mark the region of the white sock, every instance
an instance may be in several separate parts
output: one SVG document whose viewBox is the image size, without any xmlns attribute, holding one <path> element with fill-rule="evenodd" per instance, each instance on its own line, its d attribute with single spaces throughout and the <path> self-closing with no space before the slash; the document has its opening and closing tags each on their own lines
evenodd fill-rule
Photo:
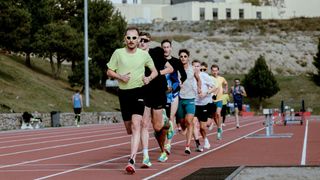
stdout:
<svg viewBox="0 0 320 180">
<path fill-rule="evenodd" d="M 143 151 L 143 155 L 145 156 L 149 156 L 148 153 L 148 148 L 144 148 Z"/>
</svg>

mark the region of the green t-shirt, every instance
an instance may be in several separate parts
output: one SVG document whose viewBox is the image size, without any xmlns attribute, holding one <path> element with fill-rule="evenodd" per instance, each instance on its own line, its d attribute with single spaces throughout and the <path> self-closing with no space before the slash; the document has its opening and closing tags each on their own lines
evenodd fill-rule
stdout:
<svg viewBox="0 0 320 180">
<path fill-rule="evenodd" d="M 126 75 L 124 74 L 130 73 L 130 80 L 126 83 L 119 81 L 119 88 L 122 89 L 131 89 L 139 87 L 141 87 L 144 85 L 143 80 L 145 69 L 145 67 L 152 68 L 154 68 L 154 64 L 152 59 L 147 51 L 144 51 L 140 49 L 136 49 L 136 52 L 132 54 L 127 52 L 125 48 L 121 48 L 116 50 L 115 51 L 112 55 L 110 60 L 107 64 L 107 67 L 121 75 Z"/>
</svg>

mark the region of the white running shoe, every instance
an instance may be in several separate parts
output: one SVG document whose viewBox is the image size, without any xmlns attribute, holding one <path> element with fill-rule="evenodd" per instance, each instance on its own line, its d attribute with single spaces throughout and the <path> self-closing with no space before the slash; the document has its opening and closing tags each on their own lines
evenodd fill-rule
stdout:
<svg viewBox="0 0 320 180">
<path fill-rule="evenodd" d="M 208 129 L 209 131 L 213 130 L 214 126 L 214 122 L 213 124 L 212 122 Z"/>
</svg>

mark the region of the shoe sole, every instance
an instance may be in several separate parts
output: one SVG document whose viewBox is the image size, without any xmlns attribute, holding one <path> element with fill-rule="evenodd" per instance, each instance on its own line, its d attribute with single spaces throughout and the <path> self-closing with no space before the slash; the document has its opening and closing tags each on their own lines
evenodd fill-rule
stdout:
<svg viewBox="0 0 320 180">
<path fill-rule="evenodd" d="M 134 174 L 135 173 L 135 169 L 131 166 L 127 166 L 126 169 L 125 169 L 128 174 Z"/>
<path fill-rule="evenodd" d="M 187 154 L 191 154 L 192 153 L 188 150 L 185 150 L 186 155 Z"/>
<path fill-rule="evenodd" d="M 165 160 L 160 160 L 158 159 L 159 162 L 165 162 L 169 159 L 168 158 L 167 156 Z"/>
<path fill-rule="evenodd" d="M 149 168 L 153 165 L 142 164 L 141 168 Z"/>
</svg>

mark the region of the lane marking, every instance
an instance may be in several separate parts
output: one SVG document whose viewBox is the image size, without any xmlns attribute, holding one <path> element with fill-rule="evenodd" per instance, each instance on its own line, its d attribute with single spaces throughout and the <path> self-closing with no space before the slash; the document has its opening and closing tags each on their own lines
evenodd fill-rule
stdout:
<svg viewBox="0 0 320 180">
<path fill-rule="evenodd" d="M 47 143 L 58 142 L 64 141 L 77 140 L 82 139 L 95 137 L 104 136 L 119 134 L 124 133 L 122 132 L 114 132 L 116 133 L 101 134 L 88 136 L 72 138 L 64 139 L 51 140 L 45 141 L 37 142 L 22 144 L 12 145 L 0 147 L 0 149 L 4 149 L 16 147 L 32 145 L 35 145 Z"/>
<path fill-rule="evenodd" d="M 124 158 L 129 158 L 129 155 L 125 155 L 123 156 L 107 160 L 92 164 L 77 168 L 72 169 L 65 171 L 54 174 L 49 175 L 35 179 L 36 180 L 41 180 L 57 176 L 65 174 L 76 171 L 80 170 L 94 166 L 100 165 L 106 163 L 117 160 Z M 246 124 L 241 127 L 243 127 L 255 124 L 261 123 L 263 121 L 257 121 L 253 122 Z M 183 143 L 185 142 L 185 139 L 174 143 L 171 144 L 173 145 Z M 149 149 L 149 152 L 153 150 L 159 149 L 159 147 L 157 147 Z M 264 127 L 260 129 L 249 134 L 250 135 L 261 130 L 262 129 L 264 129 Z M 234 127 L 233 127 L 223 131 L 227 131 L 234 130 Z M 141 151 L 136 154 L 142 154 L 142 151 Z M 217 134 L 215 133 L 210 133 L 210 135 Z M 220 145 L 223 146 L 220 148 L 224 147 L 224 145 Z M 219 148 L 214 148 L 217 149 L 221 149 Z M 251 119 L 250 121 L 252 121 Z"/>
<path fill-rule="evenodd" d="M 207 151 L 203 153 L 193 157 L 187 160 L 175 165 L 161 171 L 148 177 L 144 178 L 144 180 L 148 180 L 155 177 L 165 173 L 171 170 L 188 163 L 205 155 L 212 152 L 220 149 L 226 146 L 236 142 L 250 135 L 260 131 L 266 128 L 263 127 L 255 131 L 240 137 L 215 148 Z"/>
<path fill-rule="evenodd" d="M 48 134 L 41 135 L 43 134 L 39 134 L 35 135 L 38 137 L 28 138 L 24 138 L 28 135 L 24 136 L 20 136 L 18 139 L 5 141 L 1 141 L 0 144 L 6 143 L 19 142 L 21 141 L 36 140 L 50 138 L 54 138 L 68 136 L 73 136 L 77 135 L 90 134 L 98 132 L 102 132 L 119 131 L 118 129 L 113 130 L 102 129 L 104 130 L 93 131 L 95 132 L 90 131 L 78 132 L 72 133 L 66 134 L 68 133 L 62 134 L 60 133 L 62 132 L 53 133 L 48 136 L 45 136 Z M 61 135 L 56 135 L 59 134 Z"/>
<path fill-rule="evenodd" d="M 308 131 L 308 126 L 309 122 L 310 121 L 306 120 L 305 132 L 304 137 L 303 148 L 302 150 L 301 161 L 300 165 L 306 165 L 306 157 L 307 147 Z"/>
</svg>

